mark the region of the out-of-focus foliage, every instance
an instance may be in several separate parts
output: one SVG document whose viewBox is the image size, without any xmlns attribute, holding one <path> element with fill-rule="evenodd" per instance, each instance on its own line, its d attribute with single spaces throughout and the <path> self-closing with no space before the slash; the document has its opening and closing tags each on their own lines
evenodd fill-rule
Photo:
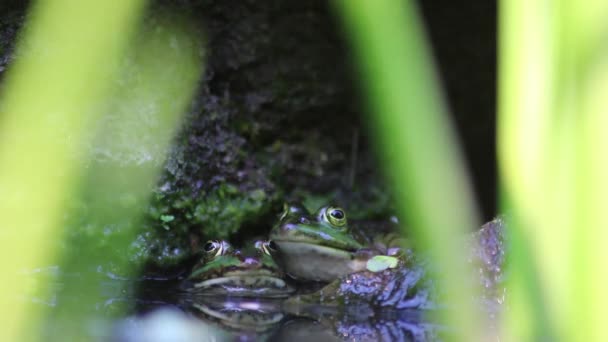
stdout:
<svg viewBox="0 0 608 342">
<path fill-rule="evenodd" d="M 111 94 L 103 103 L 104 116 L 98 121 L 94 139 L 83 154 L 88 170 L 81 191 L 72 201 L 73 208 L 66 213 L 66 224 L 69 228 L 67 246 L 68 251 L 75 243 L 70 238 L 78 240 L 91 232 L 99 233 L 91 241 L 100 255 L 111 255 L 137 265 L 148 261 L 146 252 L 153 246 L 140 244 L 131 231 L 135 226 L 137 234 L 154 234 L 142 229 L 141 213 L 148 210 L 148 203 L 157 178 L 159 169 L 164 163 L 170 141 L 179 123 L 180 115 L 187 109 L 200 74 L 201 49 L 199 38 L 194 36 L 195 31 L 184 17 L 167 15 L 163 17 L 148 17 L 134 38 L 132 47 L 121 61 Z M 126 263 L 112 263 L 110 258 L 98 258 L 99 264 L 118 274 L 128 274 L 130 267 L 122 268 Z M 126 246 L 116 246 L 113 240 L 127 231 Z M 167 228 L 171 228 L 174 222 L 163 222 Z M 122 218 L 133 217 L 132 221 Z"/>
<path fill-rule="evenodd" d="M 68 339 L 78 340 L 88 333 L 76 317 L 90 318 L 100 314 L 92 310 L 101 302 L 104 280 L 110 277 L 133 278 L 133 274 L 145 260 L 133 257 L 132 242 L 142 229 L 142 217 L 164 161 L 171 140 L 190 101 L 201 73 L 201 51 L 200 40 L 186 16 L 166 14 L 147 18 L 135 35 L 119 68 L 109 96 L 102 104 L 103 115 L 97 123 L 96 136 L 84 157 L 87 170 L 76 197 L 80 206 L 74 213 L 68 212 L 66 246 L 64 250 L 61 281 L 65 284 L 56 296 L 62 304 L 56 309 L 51 310 L 44 333 L 59 340 Z M 132 303 L 115 303 L 104 308 L 106 318 L 120 316 Z M 56 335 L 56 327 L 63 327 Z"/>
<path fill-rule="evenodd" d="M 608 277 L 604 261 L 608 260 L 606 220 L 608 181 L 606 97 L 608 93 L 608 58 L 606 17 L 608 13 L 608 3 L 604 1 L 500 1 L 500 62 L 499 151 L 504 209 L 513 215 L 512 237 L 513 241 L 509 294 L 510 308 L 506 317 L 503 335 L 508 340 L 520 341 L 525 340 L 603 341 L 608 337 L 604 321 L 608 304 L 608 293 L 604 286 Z"/>
<path fill-rule="evenodd" d="M 48 296 L 50 281 L 33 281 L 32 277 L 15 276 L 20 272 L 58 263 L 56 258 L 59 251 L 63 254 L 56 281 L 61 284 L 54 300 L 60 306 L 48 309 L 51 319 L 42 331 L 28 328 L 27 338 L 36 338 L 40 332 L 46 338 L 82 340 L 87 335 L 84 321 L 99 302 L 101 279 L 115 269 L 97 269 L 100 259 L 125 275 L 140 266 L 127 258 L 128 245 L 141 225 L 139 219 L 180 118 L 189 103 L 201 71 L 200 41 L 183 16 L 166 17 L 149 20 L 136 32 L 143 1 L 100 3 L 59 1 L 37 3 L 32 10 L 3 93 L 0 142 L 0 187 L 3 193 L 0 209 L 6 225 L 2 233 L 4 269 L 11 281 L 6 283 L 0 296 L 4 309 L 2 340 L 19 340 L 25 326 L 35 326 L 40 313 L 28 309 L 22 295 Z M 117 306 L 114 313 L 121 313 L 125 306 Z"/>
<path fill-rule="evenodd" d="M 18 50 L 20 57 L 14 64 L 4 88 L 0 118 L 0 211 L 4 224 L 1 234 L 2 245 L 2 268 L 11 280 L 4 283 L 0 296 L 2 307 L 12 309 L 2 311 L 3 327 L 0 338 L 7 341 L 18 340 L 22 330 L 38 316 L 27 309 L 27 303 L 19 296 L 26 286 L 25 277 L 15 277 L 18 272 L 36 267 L 54 256 L 56 241 L 63 235 L 59 223 L 63 210 L 80 172 L 76 155 L 85 140 L 89 139 L 86 133 L 93 119 L 99 112 L 96 107 L 107 89 L 110 81 L 108 77 L 116 66 L 142 5 L 142 1 L 108 2 L 89 2 L 55 1 L 51 2 L 36 2 L 30 14 L 28 28 L 23 34 Z M 114 13 L 109 18 L 98 13 Z"/>
<path fill-rule="evenodd" d="M 415 6 L 410 2 L 381 2 L 363 1 L 353 2 L 344 0 L 335 2 L 344 19 L 346 30 L 351 39 L 358 58 L 364 89 L 369 100 L 371 112 L 368 121 L 373 130 L 376 145 L 392 187 L 398 210 L 407 220 L 412 234 L 419 246 L 428 251 L 440 270 L 440 284 L 450 304 L 459 310 L 444 314 L 447 324 L 456 328 L 454 337 L 469 341 L 479 338 L 484 324 L 474 309 L 471 299 L 475 288 L 466 280 L 471 273 L 464 261 L 458 238 L 477 225 L 475 204 L 453 132 L 445 115 L 444 104 L 434 80 L 433 66 L 426 46 Z"/>
</svg>

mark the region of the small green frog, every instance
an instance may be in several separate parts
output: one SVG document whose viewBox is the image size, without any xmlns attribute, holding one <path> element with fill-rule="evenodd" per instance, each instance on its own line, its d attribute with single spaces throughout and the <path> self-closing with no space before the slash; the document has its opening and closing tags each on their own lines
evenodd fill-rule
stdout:
<svg viewBox="0 0 608 342">
<path fill-rule="evenodd" d="M 283 274 L 270 254 L 270 244 L 265 241 L 258 241 L 253 246 L 242 251 L 234 249 L 227 241 L 210 240 L 203 247 L 203 256 L 200 261 L 193 269 L 188 279 L 193 285 L 193 290 L 199 295 L 222 295 L 244 297 L 255 297 L 274 298 L 285 297 L 293 292 L 293 288 L 287 284 L 283 278 Z"/>
</svg>

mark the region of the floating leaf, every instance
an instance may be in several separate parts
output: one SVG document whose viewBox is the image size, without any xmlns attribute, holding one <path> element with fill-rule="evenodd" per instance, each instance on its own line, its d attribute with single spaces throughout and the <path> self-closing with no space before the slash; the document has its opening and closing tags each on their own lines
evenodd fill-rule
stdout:
<svg viewBox="0 0 608 342">
<path fill-rule="evenodd" d="M 172 215 L 161 215 L 160 218 L 161 221 L 167 223 L 172 221 L 176 218 Z"/>
<path fill-rule="evenodd" d="M 378 255 L 368 260 L 366 267 L 369 271 L 373 272 L 377 272 L 382 271 L 389 268 L 395 268 L 398 263 L 398 259 L 394 257 L 382 255 Z"/>
</svg>

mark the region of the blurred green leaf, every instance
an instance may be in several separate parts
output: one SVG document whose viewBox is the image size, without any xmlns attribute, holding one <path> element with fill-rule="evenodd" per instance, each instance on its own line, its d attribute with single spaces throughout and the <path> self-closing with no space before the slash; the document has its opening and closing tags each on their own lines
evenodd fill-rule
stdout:
<svg viewBox="0 0 608 342">
<path fill-rule="evenodd" d="M 553 1 L 500 1 L 500 65 L 498 139 L 503 208 L 514 216 L 514 223 L 510 228 L 513 242 L 509 286 L 509 310 L 505 318 L 503 337 L 508 340 L 553 340 L 558 337 L 567 341 L 602 341 L 608 339 L 603 320 L 608 302 L 608 296 L 602 286 L 608 277 L 604 263 L 608 257 L 605 213 L 608 209 L 606 175 L 608 171 L 606 130 L 605 95 L 608 91 L 608 52 L 606 48 L 608 3 L 604 1 L 557 0 Z"/>
<path fill-rule="evenodd" d="M 440 313 L 448 326 L 457 327 L 455 338 L 468 341 L 481 339 L 481 329 L 486 327 L 481 316 L 474 308 L 472 299 L 477 289 L 467 279 L 472 273 L 467 264 L 464 251 L 459 242 L 468 231 L 478 226 L 476 207 L 457 141 L 447 116 L 443 99 L 439 92 L 429 51 L 416 8 L 411 1 L 357 1 L 335 0 L 335 4 L 344 21 L 345 29 L 355 51 L 365 94 L 370 106 L 369 125 L 385 171 L 391 184 L 399 212 L 408 224 L 417 246 L 428 251 L 433 260 L 437 263 L 440 286 L 446 295 L 447 301 L 458 311 Z"/>
<path fill-rule="evenodd" d="M 0 119 L 0 211 L 5 227 L 0 234 L 3 245 L 1 262 L 5 275 L 12 280 L 5 283 L 0 298 L 1 307 L 11 309 L 2 311 L 4 327 L 0 333 L 0 341 L 20 341 L 24 332 L 32 332 L 31 327 L 38 317 L 37 307 L 30 306 L 20 298 L 21 291 L 28 291 L 23 277 L 15 276 L 19 272 L 37 267 L 54 257 L 62 228 L 59 224 L 63 211 L 80 173 L 78 156 L 90 138 L 88 132 L 93 121 L 99 114 L 97 106 L 102 100 L 110 84 L 110 77 L 118 62 L 143 5 L 143 1 L 93 2 L 60 0 L 56 1 L 38 1 L 33 4 L 17 47 L 17 58 L 9 70 L 3 92 Z M 37 292 L 45 293 L 46 289 L 38 287 Z M 38 286 L 48 285 L 41 282 Z"/>
</svg>

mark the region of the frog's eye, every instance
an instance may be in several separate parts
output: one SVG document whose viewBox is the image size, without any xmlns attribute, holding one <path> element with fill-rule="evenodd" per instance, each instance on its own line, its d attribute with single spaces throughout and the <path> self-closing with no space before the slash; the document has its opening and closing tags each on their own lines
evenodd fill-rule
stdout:
<svg viewBox="0 0 608 342">
<path fill-rule="evenodd" d="M 215 256 L 220 255 L 224 252 L 224 245 L 222 242 L 214 240 L 210 240 L 203 245 L 203 249 L 207 254 Z"/>
<path fill-rule="evenodd" d="M 260 241 L 258 246 L 258 243 L 256 243 L 256 247 L 259 246 L 259 247 L 263 252 L 264 253 L 268 255 L 272 255 L 278 251 L 278 247 L 274 241 L 270 240 L 271 241 Z"/>
<path fill-rule="evenodd" d="M 284 203 L 283 208 L 283 213 L 282 211 L 280 218 L 279 216 L 279 221 L 281 221 L 286 218 L 289 213 L 289 207 L 287 203 Z"/>
<path fill-rule="evenodd" d="M 333 225 L 338 227 L 342 227 L 346 225 L 347 221 L 346 219 L 346 215 L 343 209 L 338 207 L 328 207 L 326 211 L 325 212 L 325 216 L 328 222 Z"/>
<path fill-rule="evenodd" d="M 274 253 L 278 251 L 278 247 L 274 241 L 270 240 L 265 245 L 265 251 L 269 252 L 267 253 L 269 254 Z"/>
</svg>

